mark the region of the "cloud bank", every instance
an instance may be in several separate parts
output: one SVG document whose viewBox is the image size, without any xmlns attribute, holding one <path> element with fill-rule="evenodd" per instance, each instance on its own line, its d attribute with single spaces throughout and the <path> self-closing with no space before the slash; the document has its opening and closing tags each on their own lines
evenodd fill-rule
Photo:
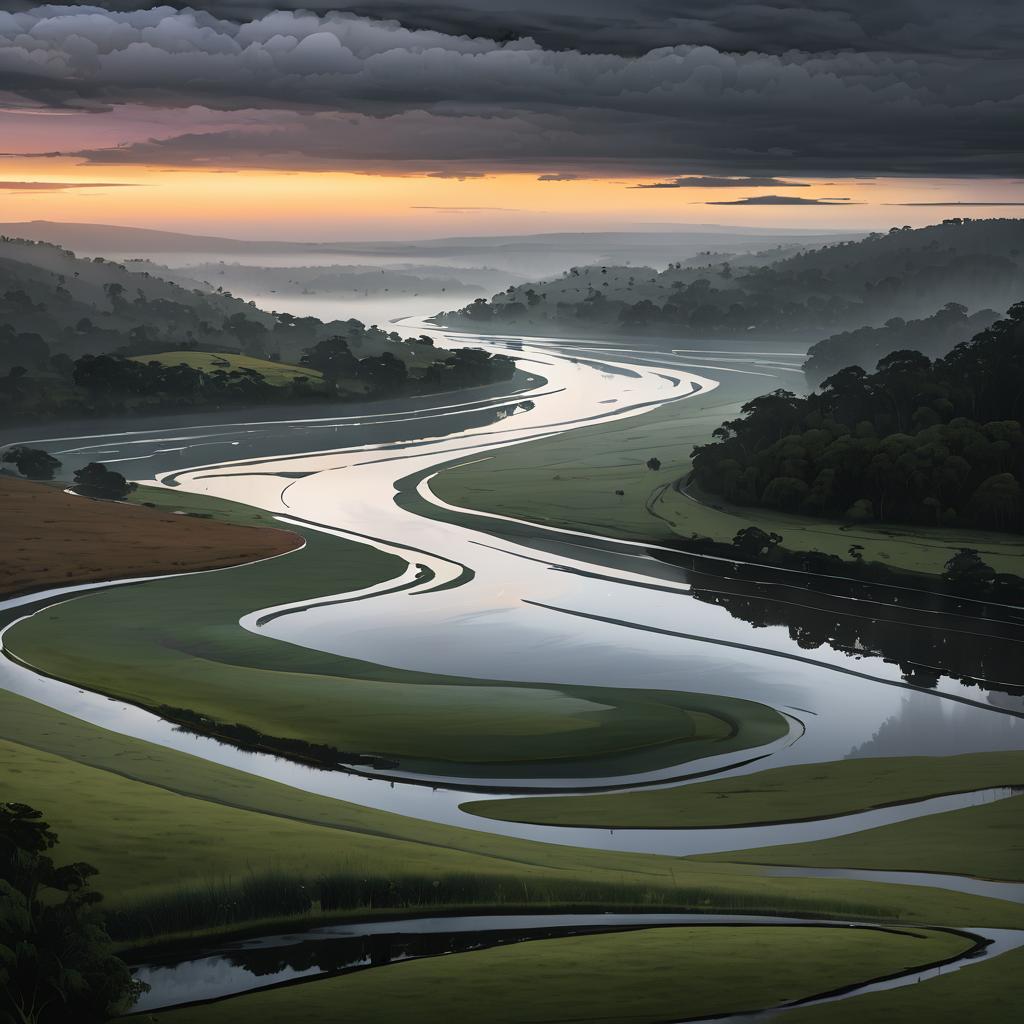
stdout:
<svg viewBox="0 0 1024 1024">
<path fill-rule="evenodd" d="M 261 124 L 190 135 L 184 117 L 181 135 L 82 154 L 90 163 L 142 163 L 356 169 L 386 162 L 431 171 L 518 168 L 580 174 L 614 171 L 654 175 L 681 171 L 774 178 L 778 173 L 1002 175 L 1018 171 L 1023 154 L 1024 84 L 1013 40 L 1021 40 L 1024 15 L 1018 6 L 994 0 L 988 15 L 947 5 L 951 21 L 938 26 L 934 3 L 892 2 L 884 15 L 860 13 L 852 3 L 818 4 L 813 11 L 718 3 L 693 4 L 687 19 L 669 14 L 670 37 L 689 41 L 646 49 L 667 3 L 615 4 L 594 0 L 592 20 L 609 31 L 628 22 L 637 48 L 601 47 L 602 33 L 584 31 L 582 4 L 555 4 L 547 15 L 519 12 L 508 25 L 540 27 L 539 38 L 490 39 L 500 12 L 498 4 L 453 5 L 431 14 L 425 4 L 395 4 L 392 13 L 424 24 L 421 28 L 349 14 L 266 11 L 262 3 L 215 3 L 213 12 L 189 9 L 108 10 L 103 6 L 50 6 L 0 13 L 0 92 L 51 109 L 108 110 L 130 102 L 155 107 L 262 113 Z M 557 22 L 566 36 L 579 31 L 576 49 L 556 49 Z M 788 38 L 801 40 L 805 49 L 781 46 Z M 901 29 L 898 10 L 915 15 Z M 953 31 L 970 17 L 972 33 Z"/>
</svg>

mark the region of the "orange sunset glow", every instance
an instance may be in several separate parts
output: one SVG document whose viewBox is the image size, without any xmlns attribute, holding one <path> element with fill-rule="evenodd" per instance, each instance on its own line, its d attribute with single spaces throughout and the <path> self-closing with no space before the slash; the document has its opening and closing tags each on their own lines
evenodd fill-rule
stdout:
<svg viewBox="0 0 1024 1024">
<path fill-rule="evenodd" d="M 704 223 L 882 228 L 894 223 L 917 225 L 934 221 L 937 208 L 926 206 L 897 207 L 909 203 L 1012 202 L 1024 189 L 1010 183 L 884 178 L 868 181 L 799 179 L 808 186 L 799 192 L 809 198 L 837 199 L 829 208 L 771 207 L 719 205 L 738 199 L 736 188 L 674 189 L 643 188 L 660 178 L 592 178 L 541 182 L 537 173 L 489 173 L 481 177 L 434 177 L 419 173 L 284 172 L 270 170 L 85 167 L 73 159 L 8 158 L 0 162 L 0 175 L 9 184 L 0 190 L 0 222 L 40 219 L 122 224 L 192 232 L 222 233 L 243 238 L 307 239 L 416 237 L 450 234 L 514 233 L 553 230 L 605 230 L 646 223 Z M 75 184 L 75 188 L 18 190 L 16 182 Z M 772 188 L 740 189 L 741 197 L 771 194 Z"/>
</svg>

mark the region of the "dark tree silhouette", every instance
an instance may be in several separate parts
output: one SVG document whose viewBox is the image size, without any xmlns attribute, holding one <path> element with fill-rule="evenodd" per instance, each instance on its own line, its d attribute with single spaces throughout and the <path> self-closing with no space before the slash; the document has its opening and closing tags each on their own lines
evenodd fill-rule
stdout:
<svg viewBox="0 0 1024 1024">
<path fill-rule="evenodd" d="M 74 473 L 75 485 L 72 490 L 84 496 L 112 500 L 122 500 L 136 489 L 137 484 L 128 482 L 124 476 L 108 469 L 102 463 L 91 463 Z"/>
<path fill-rule="evenodd" d="M 125 964 L 111 952 L 110 942 L 95 906 L 103 897 L 88 885 L 97 870 L 85 862 L 57 866 L 48 853 L 59 841 L 39 811 L 20 803 L 1 803 L 0 808 L 0 1019 L 18 1024 L 87 1024 L 102 1021 L 129 1008 L 142 987 L 133 982 Z"/>
<path fill-rule="evenodd" d="M 15 447 L 5 451 L 1 460 L 5 463 L 14 464 L 19 472 L 25 477 L 35 480 L 51 480 L 62 463 L 44 450 L 25 447 Z"/>
<path fill-rule="evenodd" d="M 857 367 L 846 367 L 826 380 L 819 391 L 802 398 L 782 389 L 756 398 L 742 407 L 741 416 L 725 423 L 713 433 L 714 441 L 693 449 L 693 478 L 701 489 L 736 503 L 854 521 L 909 522 L 929 526 L 978 526 L 1013 531 L 1024 530 L 1024 303 L 1019 302 L 1000 320 L 934 363 L 921 353 L 902 349 L 883 357 L 872 375 Z"/>
<path fill-rule="evenodd" d="M 747 558 L 756 559 L 768 554 L 781 544 L 783 539 L 781 535 L 773 532 L 769 533 L 757 527 L 752 526 L 741 529 L 734 537 L 732 544 L 739 554 Z"/>
</svg>

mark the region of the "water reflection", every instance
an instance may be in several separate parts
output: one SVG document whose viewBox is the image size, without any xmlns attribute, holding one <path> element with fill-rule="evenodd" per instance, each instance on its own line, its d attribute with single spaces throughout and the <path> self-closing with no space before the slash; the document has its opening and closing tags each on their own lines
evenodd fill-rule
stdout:
<svg viewBox="0 0 1024 1024">
<path fill-rule="evenodd" d="M 726 609 L 732 616 L 760 629 L 781 625 L 800 649 L 810 651 L 827 647 L 856 659 L 876 657 L 899 668 L 902 679 L 918 688 L 937 689 L 947 679 L 969 688 L 1004 695 L 997 705 L 1003 709 L 1024 711 L 1024 674 L 1021 667 L 1024 650 L 1021 627 L 1012 610 L 1007 621 L 996 618 L 963 616 L 947 610 L 949 602 L 936 597 L 926 609 L 893 604 L 891 590 L 856 584 L 856 594 L 835 594 L 818 585 L 788 586 L 721 575 L 712 578 L 696 572 L 690 575 L 692 599 Z"/>
<path fill-rule="evenodd" d="M 417 918 L 395 921 L 369 921 L 227 943 L 212 947 L 185 961 L 173 955 L 160 959 L 150 959 L 134 968 L 135 977 L 151 986 L 133 1010 L 138 1013 L 229 997 L 249 991 L 380 967 L 406 960 L 460 953 L 529 941 L 648 928 L 745 926 L 862 928 L 870 931 L 882 926 L 843 921 L 821 922 L 795 918 L 712 914 L 574 914 Z M 995 956 L 1024 944 L 1024 932 L 986 928 L 970 930 L 977 943 L 950 966 Z M 852 986 L 846 994 L 913 983 L 931 968 L 903 972 L 886 979 Z M 821 1002 L 834 997 L 823 994 Z"/>
</svg>

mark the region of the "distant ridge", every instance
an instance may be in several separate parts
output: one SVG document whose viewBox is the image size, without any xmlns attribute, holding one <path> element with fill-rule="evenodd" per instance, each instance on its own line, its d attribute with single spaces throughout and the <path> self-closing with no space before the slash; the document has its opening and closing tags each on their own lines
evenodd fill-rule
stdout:
<svg viewBox="0 0 1024 1024">
<path fill-rule="evenodd" d="M 263 239 L 253 240 L 192 234 L 117 225 L 34 220 L 21 222 L 0 223 L 0 234 L 61 245 L 73 251 L 123 253 L 253 253 L 341 252 L 349 254 L 399 255 L 406 252 L 427 250 L 434 252 L 457 249 L 526 248 L 563 243 L 576 243 L 597 249 L 617 242 L 644 241 L 667 246 L 675 235 L 692 243 L 711 244 L 728 240 L 735 244 L 785 238 L 810 244 L 841 238 L 859 237 L 864 232 L 815 231 L 704 224 L 694 225 L 646 224 L 632 230 L 587 232 L 560 232 L 514 235 L 457 236 L 395 241 L 342 240 L 326 242 L 304 242 Z"/>
</svg>

